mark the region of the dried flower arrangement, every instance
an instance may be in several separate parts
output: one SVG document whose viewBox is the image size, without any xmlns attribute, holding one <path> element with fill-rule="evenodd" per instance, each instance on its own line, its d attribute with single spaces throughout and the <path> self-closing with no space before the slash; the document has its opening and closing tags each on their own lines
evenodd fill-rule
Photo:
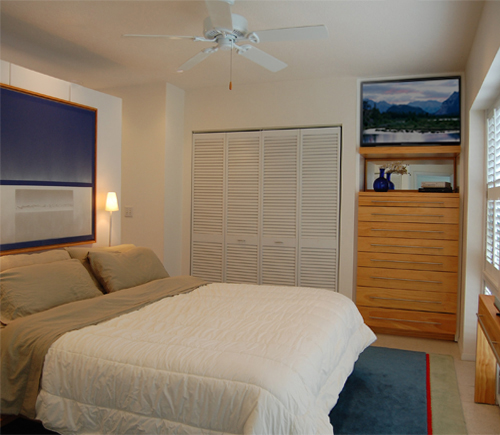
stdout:
<svg viewBox="0 0 500 435">
<path fill-rule="evenodd" d="M 406 174 L 411 175 L 408 171 L 407 167 L 409 166 L 401 161 L 395 161 L 397 162 L 392 162 L 385 165 L 385 169 L 386 173 L 391 174 L 398 174 L 402 175 Z"/>
</svg>

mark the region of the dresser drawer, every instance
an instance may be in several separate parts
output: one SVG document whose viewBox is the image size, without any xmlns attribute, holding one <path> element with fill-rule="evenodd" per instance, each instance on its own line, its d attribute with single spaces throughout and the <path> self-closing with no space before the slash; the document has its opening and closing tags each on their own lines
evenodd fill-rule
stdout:
<svg viewBox="0 0 500 435">
<path fill-rule="evenodd" d="M 379 287 L 396 289 L 419 290 L 439 292 L 457 293 L 458 277 L 456 273 L 406 270 L 380 268 L 358 267 L 357 278 L 357 285 L 364 287 Z"/>
<path fill-rule="evenodd" d="M 387 333 L 404 333 L 404 335 L 412 335 L 421 336 L 426 335 L 453 340 L 455 335 L 456 327 L 456 315 L 452 314 L 432 313 L 426 312 L 363 307 L 360 305 L 359 310 L 363 317 L 366 324 L 376 332 Z"/>
<path fill-rule="evenodd" d="M 364 252 L 358 251 L 358 266 L 365 267 L 374 267 L 411 270 L 424 270 L 448 272 L 458 272 L 458 257 L 450 256 L 425 255 L 392 253 Z"/>
<path fill-rule="evenodd" d="M 434 255 L 457 256 L 459 251 L 458 241 L 444 240 L 420 239 L 413 239 L 373 237 L 358 237 L 358 250 L 368 252 L 382 252 L 402 254 L 417 254 Z"/>
<path fill-rule="evenodd" d="M 443 196 L 415 194 L 407 193 L 399 194 L 403 192 L 397 192 L 395 196 L 392 192 L 384 194 L 375 194 L 371 193 L 365 196 L 362 192 L 359 196 L 359 206 L 371 206 L 406 207 L 423 207 L 427 208 L 431 207 L 446 208 L 459 208 L 459 199 L 458 195 L 443 195 Z"/>
<path fill-rule="evenodd" d="M 392 222 L 384 222 L 358 221 L 358 236 L 369 237 L 409 238 L 428 239 L 458 240 L 459 225 L 455 224 L 442 224 L 420 223 L 414 223 L 410 225 L 406 223 Z"/>
<path fill-rule="evenodd" d="M 459 224 L 459 216 L 458 209 L 452 208 L 399 207 L 359 207 L 358 216 L 358 221 L 385 222 L 425 223 Z"/>
<path fill-rule="evenodd" d="M 365 287 L 357 286 L 356 305 L 360 306 L 386 308 L 447 313 L 455 314 L 457 307 L 457 295 L 452 293 L 445 293 L 424 291 L 406 290 L 379 288 Z"/>
<path fill-rule="evenodd" d="M 479 299 L 478 318 L 479 322 L 484 329 L 490 339 L 496 346 L 496 350 L 499 356 L 500 354 L 500 321 L 496 313 L 497 311 L 493 303 L 487 304 L 487 300 L 485 296 L 481 296 Z M 495 297 L 491 296 L 491 301 L 492 303 Z"/>
</svg>

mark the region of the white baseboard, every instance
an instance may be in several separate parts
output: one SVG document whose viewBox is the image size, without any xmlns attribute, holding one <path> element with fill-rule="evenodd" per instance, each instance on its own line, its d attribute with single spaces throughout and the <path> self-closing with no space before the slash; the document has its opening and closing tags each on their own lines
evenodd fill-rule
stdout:
<svg viewBox="0 0 500 435">
<path fill-rule="evenodd" d="M 475 353 L 462 353 L 461 356 L 461 360 L 468 361 L 475 361 L 476 357 Z"/>
</svg>

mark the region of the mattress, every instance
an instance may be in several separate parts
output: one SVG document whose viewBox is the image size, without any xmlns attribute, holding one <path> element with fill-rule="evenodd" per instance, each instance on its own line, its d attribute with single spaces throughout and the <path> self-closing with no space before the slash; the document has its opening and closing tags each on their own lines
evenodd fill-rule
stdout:
<svg viewBox="0 0 500 435">
<path fill-rule="evenodd" d="M 45 358 L 41 386 L 36 405 L 37 418 L 48 428 L 60 433 L 115 434 L 201 434 L 296 434 L 333 433 L 328 416 L 360 353 L 376 339 L 373 332 L 367 327 L 353 302 L 339 293 L 321 289 L 217 283 L 201 287 L 189 293 L 167 298 L 102 323 L 67 333 L 52 344 Z"/>
</svg>

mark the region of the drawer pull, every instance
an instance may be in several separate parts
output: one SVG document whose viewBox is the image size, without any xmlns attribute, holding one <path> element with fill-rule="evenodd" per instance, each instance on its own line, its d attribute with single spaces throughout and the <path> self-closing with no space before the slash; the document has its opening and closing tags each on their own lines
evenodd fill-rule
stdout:
<svg viewBox="0 0 500 435">
<path fill-rule="evenodd" d="M 415 323 L 426 324 L 437 325 L 441 325 L 441 323 L 437 322 L 424 321 L 410 320 L 403 319 L 391 318 L 380 317 L 370 316 L 370 319 L 382 320 L 386 320 L 404 322 Z"/>
<path fill-rule="evenodd" d="M 446 204 L 442 201 L 440 202 L 432 201 L 399 201 L 375 200 L 370 201 L 373 203 L 402 203 L 421 204 Z"/>
<path fill-rule="evenodd" d="M 282 244 L 285 242 L 281 241 L 275 241 L 275 244 Z"/>
<path fill-rule="evenodd" d="M 390 298 L 382 297 L 370 296 L 370 299 L 381 300 L 386 300 L 402 302 L 412 302 L 419 303 L 438 304 L 442 304 L 442 302 L 436 301 L 415 300 L 400 298 Z"/>
<path fill-rule="evenodd" d="M 417 233 L 436 233 L 440 234 L 444 233 L 444 231 L 434 230 L 435 231 L 427 230 L 408 230 L 388 229 L 376 229 L 372 228 L 371 231 L 377 231 L 396 232 L 405 232 L 410 233 L 408 232 Z"/>
<path fill-rule="evenodd" d="M 243 243 L 247 241 L 244 239 L 238 239 L 237 241 L 241 243 Z"/>
<path fill-rule="evenodd" d="M 370 215 L 375 216 L 403 216 L 422 217 L 439 217 L 441 218 L 445 216 L 443 215 L 433 215 L 427 214 L 429 215 L 417 214 L 406 214 L 392 213 L 394 214 L 386 213 L 373 213 Z"/>
<path fill-rule="evenodd" d="M 374 259 L 370 259 L 370 261 L 374 262 L 378 262 L 397 263 L 414 264 L 433 265 L 443 265 L 443 263 L 433 262 L 423 262 L 413 261 L 393 260 Z"/>
<path fill-rule="evenodd" d="M 442 284 L 442 282 L 440 281 L 421 280 L 409 279 L 398 278 L 386 277 L 378 277 L 370 276 L 371 279 L 391 280 L 405 281 L 414 282 L 430 283 L 437 284 Z"/>
<path fill-rule="evenodd" d="M 407 248 L 411 248 L 430 249 L 444 249 L 444 247 L 433 247 L 421 246 L 401 245 L 380 244 L 373 244 L 372 242 L 371 246 L 388 247 Z"/>
</svg>

